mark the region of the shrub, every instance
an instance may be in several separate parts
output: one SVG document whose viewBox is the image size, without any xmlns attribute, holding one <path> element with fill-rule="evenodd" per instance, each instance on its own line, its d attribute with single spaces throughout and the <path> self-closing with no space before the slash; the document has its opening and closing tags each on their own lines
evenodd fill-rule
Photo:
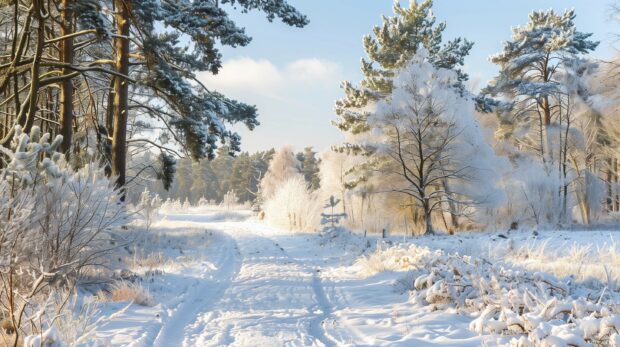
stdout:
<svg viewBox="0 0 620 347">
<path fill-rule="evenodd" d="M 0 158 L 3 162 L 0 172 L 0 246 L 0 312 L 4 317 L 8 317 L 15 329 L 15 339 L 42 328 L 23 327 L 40 309 L 38 302 L 46 302 L 41 297 L 49 296 L 54 288 L 67 287 L 76 281 L 83 269 L 101 263 L 114 246 L 110 242 L 110 235 L 114 228 L 123 221 L 126 215 L 117 193 L 111 186 L 102 169 L 89 164 L 74 172 L 63 156 L 55 150 L 63 138 L 59 136 L 50 142 L 50 134 L 43 134 L 34 126 L 30 134 L 25 134 L 18 125 L 10 148 L 0 147 Z"/>
<path fill-rule="evenodd" d="M 154 300 L 149 291 L 149 290 L 138 283 L 133 283 L 126 281 L 119 281 L 112 285 L 109 296 L 101 294 L 99 296 L 101 301 L 119 302 L 130 301 L 138 305 L 145 306 L 154 306 Z"/>
</svg>

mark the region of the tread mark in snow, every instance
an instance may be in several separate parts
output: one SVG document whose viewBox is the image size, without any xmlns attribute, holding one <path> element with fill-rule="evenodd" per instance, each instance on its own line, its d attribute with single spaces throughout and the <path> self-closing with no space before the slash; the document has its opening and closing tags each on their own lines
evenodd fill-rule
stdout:
<svg viewBox="0 0 620 347">
<path fill-rule="evenodd" d="M 334 346 L 335 344 L 333 340 L 326 334 L 325 326 L 328 322 L 328 320 L 332 313 L 331 305 L 324 292 L 320 277 L 320 269 L 318 269 L 312 273 L 312 288 L 316 297 L 317 305 L 313 311 L 319 310 L 320 314 L 314 318 L 310 326 L 310 333 L 326 346 Z"/>
<path fill-rule="evenodd" d="M 225 233 L 219 233 L 225 239 L 224 246 L 221 250 L 219 258 L 217 262 L 218 269 L 208 277 L 212 280 L 204 280 L 200 281 L 200 285 L 194 286 L 185 295 L 186 297 L 177 308 L 175 312 L 164 319 L 164 324 L 154 341 L 153 346 L 182 346 L 186 330 L 196 321 L 199 316 L 212 309 L 231 284 L 239 268 L 238 264 L 240 263 L 238 248 L 234 239 Z M 206 302 L 201 305 L 196 302 L 200 300 Z"/>
</svg>

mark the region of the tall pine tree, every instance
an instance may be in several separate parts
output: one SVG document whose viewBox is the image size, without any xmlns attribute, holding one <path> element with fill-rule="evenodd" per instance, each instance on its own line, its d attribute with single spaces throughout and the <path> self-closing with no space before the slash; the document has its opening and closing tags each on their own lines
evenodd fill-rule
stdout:
<svg viewBox="0 0 620 347">
<path fill-rule="evenodd" d="M 398 1 L 393 5 L 394 17 L 382 17 L 382 25 L 373 27 L 373 35 L 364 36 L 363 43 L 367 58 L 361 60 L 361 68 L 364 78 L 356 87 L 350 81 L 345 81 L 342 86 L 346 96 L 336 102 L 336 111 L 338 119 L 334 124 L 343 131 L 358 134 L 369 130 L 368 120 L 369 112 L 364 109 L 369 105 L 390 95 L 393 84 L 392 79 L 396 71 L 404 66 L 417 52 L 420 47 L 424 47 L 428 52 L 429 58 L 436 67 L 456 70 L 459 77 L 456 85 L 462 88 L 462 83 L 469 78 L 460 68 L 474 43 L 459 37 L 444 44 L 442 36 L 446 26 L 446 22 L 436 23 L 436 19 L 432 11 L 433 0 L 425 0 L 419 4 L 415 0 L 411 0 L 408 7 L 402 7 Z"/>
</svg>

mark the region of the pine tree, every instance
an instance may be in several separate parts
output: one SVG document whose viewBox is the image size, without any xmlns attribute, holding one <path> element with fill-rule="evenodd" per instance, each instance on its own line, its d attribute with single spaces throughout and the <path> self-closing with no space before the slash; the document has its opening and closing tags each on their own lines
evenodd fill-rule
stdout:
<svg viewBox="0 0 620 347">
<path fill-rule="evenodd" d="M 176 173 L 174 183 L 174 190 L 177 197 L 181 201 L 189 200 L 191 196 L 193 183 L 192 180 L 192 161 L 187 158 L 183 158 L 178 161 L 176 167 Z"/>
<path fill-rule="evenodd" d="M 320 188 L 319 165 L 319 161 L 316 157 L 316 153 L 312 147 L 305 147 L 304 152 L 296 154 L 298 159 L 300 163 L 301 174 L 302 173 L 311 190 L 316 190 Z"/>
<path fill-rule="evenodd" d="M 554 160 L 548 131 L 553 122 L 562 112 L 562 108 L 558 107 L 559 103 L 553 101 L 566 95 L 566 90 L 561 80 L 562 71 L 580 55 L 589 53 L 598 46 L 598 42 L 588 40 L 592 34 L 577 31 L 574 21 L 576 15 L 572 9 L 561 15 L 551 10 L 547 11 L 535 11 L 530 14 L 527 25 L 514 28 L 511 40 L 504 43 L 503 51 L 491 57 L 491 61 L 500 66 L 500 73 L 482 93 L 494 96 L 501 96 L 508 99 L 508 103 L 502 103 L 499 111 L 502 115 L 516 118 L 527 131 L 528 136 L 520 141 L 523 147 L 536 149 L 543 161 L 549 164 Z M 511 123 L 511 120 L 503 120 L 504 123 Z"/>
<path fill-rule="evenodd" d="M 446 26 L 445 22 L 437 23 L 432 10 L 433 0 L 425 0 L 419 5 L 416 0 L 411 0 L 408 8 L 402 7 L 397 0 L 393 6 L 394 16 L 382 18 L 382 25 L 373 27 L 373 36 L 365 36 L 363 40 L 364 48 L 369 60 L 362 59 L 361 67 L 364 78 L 358 87 L 347 81 L 342 84 L 346 97 L 336 102 L 336 112 L 339 118 L 334 124 L 343 131 L 358 134 L 370 130 L 367 121 L 369 113 L 363 109 L 368 105 L 390 95 L 392 88 L 392 79 L 396 70 L 404 66 L 418 51 L 423 46 L 429 53 L 429 58 L 436 67 L 456 70 L 458 78 L 455 84 L 461 88 L 468 77 L 459 67 L 463 65 L 465 59 L 474 43 L 461 38 L 457 38 L 444 44 L 441 39 Z"/>
<path fill-rule="evenodd" d="M 325 205 L 324 204 L 324 209 L 329 209 L 330 213 L 321 213 L 321 224 L 324 225 L 329 224 L 331 228 L 334 228 L 336 224 L 339 224 L 341 219 L 346 218 L 346 213 L 335 213 L 334 210 L 336 206 L 340 203 L 340 200 L 336 198 L 332 195 L 327 201 Z"/>
<path fill-rule="evenodd" d="M 514 28 L 511 40 L 504 43 L 503 51 L 491 57 L 491 61 L 500 67 L 500 73 L 482 93 L 501 98 L 505 101 L 495 106 L 507 137 L 511 138 L 518 149 L 512 154 L 516 157 L 523 157 L 532 152 L 537 156 L 544 170 L 549 177 L 559 176 L 557 187 L 549 186 L 544 200 L 546 205 L 551 206 L 552 214 L 547 214 L 547 222 L 562 223 L 566 221 L 568 213 L 568 156 L 573 111 L 571 83 L 566 79 L 575 63 L 583 55 L 592 51 L 598 46 L 598 42 L 590 40 L 591 34 L 577 31 L 574 21 L 576 16 L 572 9 L 558 15 L 552 10 L 531 12 L 527 25 Z"/>
</svg>

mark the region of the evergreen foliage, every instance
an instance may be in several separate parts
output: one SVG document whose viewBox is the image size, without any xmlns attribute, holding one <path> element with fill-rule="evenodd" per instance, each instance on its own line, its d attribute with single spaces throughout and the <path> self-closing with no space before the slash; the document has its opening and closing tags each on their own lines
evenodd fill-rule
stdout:
<svg viewBox="0 0 620 347">
<path fill-rule="evenodd" d="M 334 208 L 339 204 L 341 200 L 336 198 L 332 195 L 327 201 L 325 205 L 324 204 L 324 209 L 329 209 L 330 213 L 321 213 L 321 224 L 324 225 L 330 224 L 328 225 L 332 228 L 339 224 L 341 219 L 346 218 L 346 213 L 335 213 Z"/>
<path fill-rule="evenodd" d="M 457 72 L 458 78 L 454 84 L 463 89 L 463 82 L 469 78 L 460 68 L 474 43 L 462 38 L 457 38 L 444 44 L 442 35 L 446 27 L 446 22 L 436 23 L 436 19 L 432 11 L 433 0 L 424 0 L 423 2 L 411 1 L 409 7 L 402 7 L 397 0 L 393 6 L 394 16 L 382 18 L 382 25 L 373 27 L 373 35 L 364 36 L 363 45 L 368 58 L 361 61 L 361 68 L 364 78 L 357 87 L 347 80 L 342 85 L 346 96 L 336 102 L 336 112 L 339 118 L 334 124 L 343 131 L 357 134 L 367 132 L 370 128 L 367 122 L 369 114 L 367 106 L 389 96 L 392 90 L 395 71 L 403 67 L 422 47 L 428 52 L 429 58 L 436 67 L 452 69 Z M 351 149 L 360 151 L 359 146 Z"/>
</svg>

